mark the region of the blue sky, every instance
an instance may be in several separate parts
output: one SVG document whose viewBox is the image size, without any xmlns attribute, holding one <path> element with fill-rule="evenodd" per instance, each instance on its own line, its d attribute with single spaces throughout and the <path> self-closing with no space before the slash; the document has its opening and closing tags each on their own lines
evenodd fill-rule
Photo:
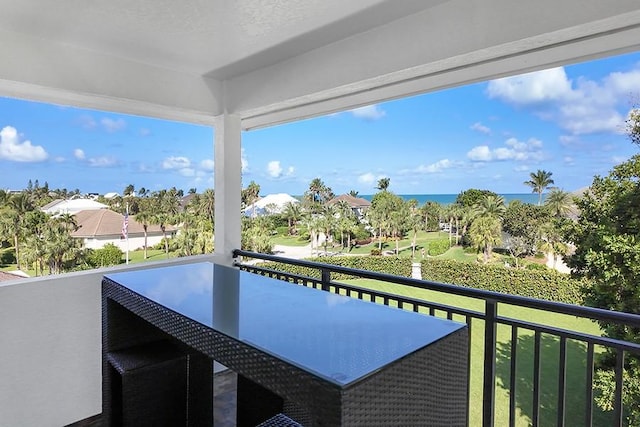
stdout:
<svg viewBox="0 0 640 427">
<path fill-rule="evenodd" d="M 570 192 L 589 185 L 595 174 L 606 174 L 614 165 L 639 152 L 624 134 L 625 120 L 631 107 L 640 103 L 640 52 L 427 94 L 288 124 L 243 133 L 243 183 L 258 182 L 262 195 L 279 192 L 301 195 L 313 178 L 319 177 L 338 194 L 354 189 L 363 194 L 374 193 L 378 178 L 390 177 L 391 190 L 399 194 L 454 194 L 469 188 L 487 189 L 500 193 L 525 193 L 531 191 L 523 184 L 531 171 L 542 169 L 553 172 L 556 185 Z M 127 184 L 154 190 L 175 186 L 182 190 L 213 188 L 213 130 L 209 127 L 11 99 L 0 98 L 0 189 L 24 189 L 29 179 L 48 183 L 51 188 L 79 189 L 83 192 L 121 192 Z"/>
</svg>

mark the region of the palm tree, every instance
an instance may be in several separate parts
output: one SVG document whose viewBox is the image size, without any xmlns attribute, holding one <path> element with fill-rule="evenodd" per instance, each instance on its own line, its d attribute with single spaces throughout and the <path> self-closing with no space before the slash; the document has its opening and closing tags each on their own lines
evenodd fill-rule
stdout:
<svg viewBox="0 0 640 427">
<path fill-rule="evenodd" d="M 165 253 L 167 257 L 169 256 L 168 251 L 169 251 L 168 242 L 166 231 L 166 227 L 169 223 L 169 218 L 170 218 L 168 214 L 161 212 L 153 214 L 149 221 L 152 224 L 160 225 L 159 226 L 163 234 L 163 238 L 165 247 Z"/>
<path fill-rule="evenodd" d="M 488 195 L 481 198 L 479 202 L 473 206 L 473 211 L 476 216 L 490 216 L 499 220 L 501 220 L 503 216 L 506 211 L 506 207 L 504 203 L 504 198 L 501 196 Z"/>
<path fill-rule="evenodd" d="M 488 262 L 492 253 L 493 247 L 501 242 L 502 228 L 501 222 L 506 209 L 503 197 L 491 195 L 485 195 L 472 207 L 472 212 L 473 220 L 469 229 L 470 238 L 473 243 L 478 249 L 483 251 L 484 257 L 484 263 Z"/>
<path fill-rule="evenodd" d="M 143 226 L 144 240 L 144 259 L 146 260 L 148 257 L 148 244 L 147 240 L 148 234 L 148 227 L 152 219 L 153 215 L 148 211 L 142 211 L 135 215 L 135 220 Z"/>
<path fill-rule="evenodd" d="M 211 221 L 211 224 L 214 224 L 215 218 L 215 193 L 213 189 L 206 189 L 198 199 L 199 202 L 197 208 L 198 215 L 199 214 Z"/>
<path fill-rule="evenodd" d="M 548 195 L 545 200 L 544 204 L 549 210 L 554 217 L 562 217 L 566 216 L 572 211 L 573 205 L 572 195 L 569 193 L 560 189 L 553 189 Z"/>
<path fill-rule="evenodd" d="M 472 242 L 477 249 L 483 251 L 483 256 L 485 265 L 490 259 L 493 247 L 501 242 L 501 227 L 500 222 L 497 218 L 490 216 L 478 216 L 473 222 L 469 230 L 469 234 Z"/>
<path fill-rule="evenodd" d="M 298 203 L 287 202 L 284 206 L 283 210 L 282 215 L 288 222 L 288 234 L 292 235 L 296 234 L 296 225 L 298 221 L 302 218 L 302 213 Z"/>
<path fill-rule="evenodd" d="M 359 193 L 358 191 L 354 190 L 350 190 L 348 194 L 353 197 L 358 197 Z"/>
<path fill-rule="evenodd" d="M 542 203 L 542 194 L 544 190 L 549 189 L 552 184 L 554 184 L 554 181 L 551 177 L 553 173 L 543 170 L 537 170 L 537 172 L 530 172 L 530 181 L 525 181 L 524 184 L 531 187 L 533 193 L 538 193 L 539 197 L 538 205 L 540 206 Z"/>
<path fill-rule="evenodd" d="M 11 196 L 8 201 L 8 213 L 7 213 L 4 227 L 8 233 L 13 237 L 17 268 L 19 271 L 21 267 L 20 260 L 19 241 L 23 234 L 24 230 L 24 218 L 26 213 L 33 210 L 33 204 L 28 194 L 24 193 L 19 193 Z"/>
<path fill-rule="evenodd" d="M 390 184 L 390 178 L 386 177 L 385 177 L 378 179 L 378 183 L 376 188 L 381 191 L 387 191 Z"/>
</svg>

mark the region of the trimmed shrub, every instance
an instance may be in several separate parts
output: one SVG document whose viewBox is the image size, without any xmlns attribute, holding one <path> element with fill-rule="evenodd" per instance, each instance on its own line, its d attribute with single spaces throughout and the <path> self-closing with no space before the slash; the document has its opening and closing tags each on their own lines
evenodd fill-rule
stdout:
<svg viewBox="0 0 640 427">
<path fill-rule="evenodd" d="M 585 280 L 578 280 L 550 269 L 540 270 L 525 270 L 505 267 L 498 265 L 486 265 L 460 262 L 453 260 L 439 260 L 428 259 L 421 261 L 422 275 L 423 279 L 436 282 L 453 284 L 461 286 L 529 297 L 573 304 L 583 304 L 581 289 L 589 283 Z"/>
<path fill-rule="evenodd" d="M 444 254 L 450 247 L 449 239 L 447 238 L 445 239 L 441 239 L 430 241 L 428 243 L 428 249 L 427 253 L 431 256 L 436 256 Z"/>
<path fill-rule="evenodd" d="M 411 260 L 392 257 L 348 256 L 336 256 L 332 257 L 324 257 L 307 259 L 310 261 L 340 266 L 357 269 L 397 275 L 405 277 L 411 277 Z M 267 262 L 260 265 L 267 268 L 319 279 L 321 278 L 320 270 L 312 268 L 303 267 L 282 263 Z M 332 280 L 343 280 L 356 279 L 359 277 L 337 273 L 332 273 Z"/>
<path fill-rule="evenodd" d="M 113 244 L 108 242 L 103 248 L 99 249 L 94 249 L 88 254 L 87 261 L 91 266 L 96 267 L 101 267 L 117 265 L 122 263 L 123 251 Z"/>
<path fill-rule="evenodd" d="M 370 255 L 375 256 L 380 256 L 382 254 L 380 249 L 376 248 L 374 248 L 370 250 Z"/>
</svg>

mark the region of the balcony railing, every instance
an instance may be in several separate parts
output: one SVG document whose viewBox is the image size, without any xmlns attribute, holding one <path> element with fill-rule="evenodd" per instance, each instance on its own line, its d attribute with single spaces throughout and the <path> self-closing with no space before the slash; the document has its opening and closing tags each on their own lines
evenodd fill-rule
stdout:
<svg viewBox="0 0 640 427">
<path fill-rule="evenodd" d="M 274 269 L 267 264 L 254 264 L 238 261 L 237 265 L 243 270 L 330 292 L 455 320 L 466 322 L 470 330 L 470 376 L 479 374 L 474 367 L 482 366 L 482 380 L 474 390 L 472 381 L 470 389 L 470 408 L 478 407 L 478 412 L 469 414 L 469 425 L 518 425 L 520 413 L 526 412 L 532 426 L 555 424 L 559 426 L 572 425 L 623 425 L 623 373 L 627 355 L 640 356 L 640 344 L 608 338 L 578 330 L 524 320 L 517 316 L 501 314 L 506 307 L 526 311 L 535 310 L 543 318 L 545 312 L 557 313 L 579 319 L 612 322 L 638 328 L 640 324 L 640 315 L 636 315 L 499 293 L 319 263 L 236 250 L 234 256 L 282 263 L 310 268 L 317 273 L 312 277 Z M 414 289 L 430 290 L 467 298 L 484 308 L 476 310 L 338 282 L 332 279 L 332 273 L 340 273 L 359 278 L 391 283 Z M 611 404 L 613 411 L 604 421 L 594 402 L 594 375 L 597 354 L 607 349 L 615 355 L 615 389 Z M 496 381 L 498 367 L 501 372 L 501 392 L 507 392 L 507 408 L 499 408 L 505 419 L 496 421 L 497 400 L 496 395 Z M 568 363 L 570 355 L 580 353 L 584 369 L 576 375 L 575 368 Z M 567 416 L 568 405 L 577 402 L 582 402 L 584 410 L 578 410 L 581 420 Z M 551 365 L 556 383 L 551 386 L 542 383 L 544 369 Z M 532 356 L 532 375 L 524 374 L 520 365 L 524 358 Z M 576 401 L 574 389 L 568 397 L 568 386 L 573 381 L 584 384 Z M 509 342 L 498 342 L 498 328 L 508 328 Z M 482 353 L 473 350 L 474 346 L 482 346 Z M 555 409 L 550 421 L 549 416 L 550 407 Z M 530 389 L 530 396 L 524 396 L 525 392 L 524 388 Z M 475 333 L 477 328 L 481 328 L 483 333 Z M 555 356 L 555 360 L 549 360 L 549 355 Z M 547 418 L 542 419 L 542 411 Z"/>
</svg>

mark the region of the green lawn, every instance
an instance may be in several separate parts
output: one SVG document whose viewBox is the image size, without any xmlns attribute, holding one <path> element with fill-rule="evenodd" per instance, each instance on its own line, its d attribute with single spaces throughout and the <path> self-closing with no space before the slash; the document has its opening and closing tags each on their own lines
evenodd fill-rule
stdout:
<svg viewBox="0 0 640 427">
<path fill-rule="evenodd" d="M 270 240 L 273 245 L 296 246 L 300 247 L 308 245 L 310 243 L 309 240 L 301 240 L 299 236 L 288 236 L 276 235 L 278 236 L 273 236 Z"/>
<path fill-rule="evenodd" d="M 567 343 L 567 363 L 566 426 L 580 426 L 584 425 L 586 369 L 586 344 L 569 339 Z M 556 425 L 557 411 L 557 399 L 559 340 L 554 336 L 541 334 L 541 355 L 540 426 Z M 533 386 L 533 352 L 534 333 L 526 331 L 519 331 L 517 345 L 517 363 L 516 398 L 517 426 L 531 426 Z M 506 326 L 499 326 L 497 330 L 497 365 L 495 426 L 508 425 L 508 416 L 511 350 L 511 329 Z M 501 305 L 499 307 L 499 315 L 596 335 L 600 335 L 601 331 L 597 324 L 585 319 L 532 309 Z M 401 285 L 358 279 L 345 282 L 359 286 L 469 309 L 483 312 L 484 303 L 474 299 L 432 291 L 412 288 Z M 484 322 L 475 319 L 472 323 L 470 399 L 470 425 L 479 425 L 482 412 L 482 401 Z M 594 425 L 611 425 L 611 418 L 594 408 Z M 464 321 L 464 319 L 454 316 L 454 320 Z M 446 313 L 435 313 L 444 318 Z"/>
<path fill-rule="evenodd" d="M 417 236 L 416 243 L 416 257 L 420 257 L 420 250 L 430 241 L 449 237 L 448 233 L 442 232 L 428 232 L 420 231 Z M 399 253 L 399 257 L 404 258 L 408 258 L 412 256 L 412 251 L 411 247 L 412 241 L 412 233 L 409 233 L 409 238 L 402 239 L 397 243 L 400 249 Z M 355 247 L 350 251 L 344 250 L 350 254 L 369 255 L 372 249 L 378 249 L 378 241 L 374 240 L 371 244 Z M 396 247 L 396 242 L 393 240 L 383 241 L 382 248 L 383 251 L 389 250 L 394 251 Z"/>
</svg>

